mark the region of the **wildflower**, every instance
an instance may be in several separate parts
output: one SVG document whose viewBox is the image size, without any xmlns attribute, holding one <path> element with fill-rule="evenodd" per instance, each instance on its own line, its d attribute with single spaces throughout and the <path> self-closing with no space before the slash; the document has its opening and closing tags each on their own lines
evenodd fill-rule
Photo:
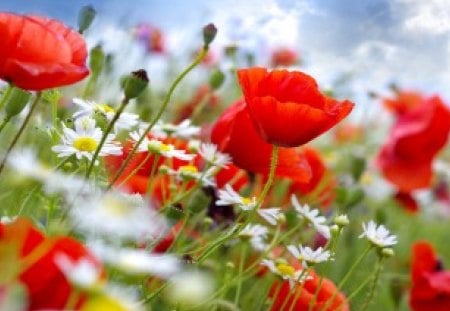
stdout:
<svg viewBox="0 0 450 311">
<path fill-rule="evenodd" d="M 102 274 L 102 269 L 97 265 L 92 262 L 87 258 L 81 258 L 77 261 L 74 261 L 64 253 L 57 253 L 54 259 L 56 264 L 70 282 L 77 287 L 88 290 L 95 290 L 103 285 Z"/>
<path fill-rule="evenodd" d="M 283 279 L 288 281 L 291 289 L 293 288 L 295 283 L 302 283 L 306 281 L 309 277 L 307 273 L 304 273 L 302 269 L 297 269 L 293 266 L 283 260 L 274 261 L 267 259 L 263 259 L 260 264 L 268 267 L 270 271 Z"/>
<path fill-rule="evenodd" d="M 92 101 L 83 100 L 79 98 L 74 98 L 73 102 L 82 109 L 72 114 L 75 119 L 88 116 L 92 118 L 96 112 L 98 112 L 104 115 L 108 121 L 112 120 L 116 112 L 114 108 L 106 104 L 98 104 Z M 121 130 L 129 130 L 134 127 L 138 124 L 139 116 L 135 114 L 124 112 L 123 111 L 114 125 L 114 129 L 116 133 Z"/>
<path fill-rule="evenodd" d="M 0 32 L 2 36 L 0 79 L 7 81 L 20 88 L 28 90 L 40 90 L 54 88 L 75 83 L 83 79 L 90 73 L 86 65 L 87 51 L 85 41 L 81 35 L 58 21 L 41 16 L 19 15 L 11 13 L 0 12 Z"/>
<path fill-rule="evenodd" d="M 326 218 L 322 216 L 319 216 L 319 211 L 316 209 L 312 209 L 306 204 L 302 206 L 298 201 L 294 194 L 291 197 L 291 202 L 297 212 L 298 216 L 303 218 L 309 223 L 321 234 L 328 239 L 330 238 L 330 231 L 329 227 L 325 224 Z"/>
<path fill-rule="evenodd" d="M 107 192 L 83 197 L 76 199 L 69 213 L 74 224 L 77 229 L 91 235 L 98 235 L 115 240 L 131 240 L 139 242 L 154 240 L 160 237 L 165 233 L 167 226 L 164 220 L 155 210 L 148 206 L 148 203 L 138 194 L 131 195 L 117 192 Z"/>
<path fill-rule="evenodd" d="M 211 168 L 201 173 L 196 166 L 192 165 L 182 165 L 176 170 L 171 169 L 167 169 L 167 174 L 174 176 L 179 180 L 189 181 L 190 180 L 196 180 L 200 182 L 206 186 L 214 186 L 215 184 L 211 178 L 214 173 L 215 168 Z"/>
<path fill-rule="evenodd" d="M 290 66 L 294 65 L 299 61 L 299 57 L 296 51 L 290 48 L 284 47 L 280 47 L 273 51 L 272 55 L 271 56 L 271 66 L 275 67 L 282 66 Z"/>
<path fill-rule="evenodd" d="M 285 218 L 283 213 L 282 213 L 280 208 L 265 208 L 263 209 L 258 209 L 258 214 L 271 225 L 275 225 L 278 223 L 282 222 Z"/>
<path fill-rule="evenodd" d="M 58 153 L 58 157 L 67 157 L 73 155 L 78 159 L 85 157 L 89 160 L 91 160 L 98 146 L 103 134 L 100 128 L 95 127 L 95 120 L 89 117 L 83 117 L 75 120 L 75 131 L 64 126 L 64 135 L 62 139 L 62 144 L 51 147 L 54 152 Z M 114 155 L 118 155 L 122 154 L 122 147 L 113 141 L 115 137 L 114 134 L 108 134 L 105 142 L 100 151 L 99 156 Z"/>
<path fill-rule="evenodd" d="M 244 197 L 242 197 L 236 192 L 234 190 L 228 183 L 226 186 L 225 184 L 225 189 L 219 190 L 218 197 L 219 195 L 219 200 L 216 201 L 216 205 L 236 205 L 243 210 L 246 211 L 254 209 L 256 206 L 256 199 L 254 196 L 252 199 Z"/>
<path fill-rule="evenodd" d="M 205 143 L 200 146 L 199 153 L 206 162 L 212 166 L 220 167 L 223 168 L 227 166 L 227 165 L 231 160 L 229 156 L 229 155 L 222 153 L 217 150 L 217 146 L 214 144 Z"/>
<path fill-rule="evenodd" d="M 185 119 L 180 123 L 176 125 L 175 124 L 159 122 L 152 128 L 151 133 L 154 136 L 158 138 L 176 137 L 177 138 L 189 139 L 196 136 L 200 133 L 200 128 L 196 126 L 192 125 L 191 120 L 189 119 Z"/>
<path fill-rule="evenodd" d="M 307 267 L 315 265 L 315 264 L 327 261 L 330 259 L 330 252 L 320 247 L 313 251 L 310 247 L 300 245 L 297 247 L 293 245 L 289 245 L 287 248 L 294 257 L 302 262 L 303 266 Z"/>
<path fill-rule="evenodd" d="M 108 310 L 133 311 L 143 311 L 143 307 L 139 304 L 136 291 L 130 288 L 116 285 L 116 284 L 106 286 L 101 292 L 94 295 L 90 295 L 80 309 L 80 311 Z"/>
<path fill-rule="evenodd" d="M 317 82 L 311 77 L 299 71 L 275 70 L 269 72 L 264 68 L 238 69 L 238 79 L 243 91 L 248 110 L 253 123 L 260 136 L 268 143 L 285 147 L 295 147 L 306 143 L 327 131 L 347 116 L 355 105 L 347 100 L 341 102 L 327 97 L 320 93 Z"/>
<path fill-rule="evenodd" d="M 358 237 L 362 238 L 365 237 L 370 243 L 379 248 L 388 247 L 397 244 L 397 238 L 395 235 L 391 235 L 389 231 L 382 225 L 378 226 L 374 221 L 370 221 L 367 225 L 364 222 L 362 225 L 363 229 L 363 233 Z"/>
<path fill-rule="evenodd" d="M 249 241 L 251 245 L 255 250 L 262 251 L 266 250 L 267 246 L 266 239 L 267 239 L 268 231 L 269 233 L 268 228 L 262 225 L 256 224 L 247 224 L 239 233 L 239 237 L 244 240 L 248 240 Z"/>
</svg>

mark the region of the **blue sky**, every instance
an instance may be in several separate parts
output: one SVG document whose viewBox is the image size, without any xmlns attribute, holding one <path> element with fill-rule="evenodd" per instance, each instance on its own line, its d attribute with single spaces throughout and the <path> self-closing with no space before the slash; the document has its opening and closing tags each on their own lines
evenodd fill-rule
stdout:
<svg viewBox="0 0 450 311">
<path fill-rule="evenodd" d="M 219 28 L 218 44 L 224 44 L 232 40 L 245 40 L 255 47 L 281 45 L 295 46 L 304 57 L 305 66 L 301 68 L 316 77 L 322 85 L 330 85 L 342 76 L 352 77 L 352 96 L 360 100 L 368 100 L 364 97 L 369 89 L 381 93 L 386 92 L 386 85 L 394 80 L 401 86 L 420 89 L 428 93 L 440 93 L 449 102 L 450 92 L 448 86 L 450 79 L 450 2 L 446 0 L 286 0 L 213 0 L 208 1 L 194 0 L 127 0 L 72 0 L 68 1 L 32 0 L 0 1 L 0 10 L 48 15 L 75 26 L 78 9 L 84 4 L 93 4 L 100 14 L 96 25 L 130 26 L 140 21 L 148 21 L 160 26 L 170 35 L 174 36 L 172 48 L 184 45 L 186 38 L 192 38 L 201 26 L 210 21 L 215 22 Z"/>
</svg>

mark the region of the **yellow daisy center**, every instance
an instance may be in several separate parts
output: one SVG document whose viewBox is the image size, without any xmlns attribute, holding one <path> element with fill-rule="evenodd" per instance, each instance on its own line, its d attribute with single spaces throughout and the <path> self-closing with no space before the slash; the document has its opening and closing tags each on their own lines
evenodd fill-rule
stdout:
<svg viewBox="0 0 450 311">
<path fill-rule="evenodd" d="M 291 266 L 287 264 L 283 263 L 278 263 L 276 266 L 276 267 L 278 271 L 282 276 L 286 276 L 293 277 L 295 276 L 295 269 Z"/>
<path fill-rule="evenodd" d="M 249 205 L 253 202 L 252 201 L 251 199 L 246 197 L 242 197 L 242 203 L 245 205 Z"/>
<path fill-rule="evenodd" d="M 97 104 L 96 107 L 97 110 L 100 111 L 107 113 L 111 112 L 113 113 L 115 112 L 114 108 L 113 108 L 110 106 L 106 104 Z"/>
<path fill-rule="evenodd" d="M 73 143 L 73 147 L 74 147 L 80 151 L 94 152 L 96 150 L 97 146 L 97 141 L 91 137 L 79 137 L 75 139 Z"/>
<path fill-rule="evenodd" d="M 184 174 L 194 174 L 198 173 L 198 168 L 192 165 L 184 165 L 186 166 L 181 166 L 179 169 L 180 172 Z"/>
<path fill-rule="evenodd" d="M 163 152 L 167 152 L 171 150 L 170 146 L 166 144 L 162 143 L 160 147 L 160 150 Z"/>
</svg>

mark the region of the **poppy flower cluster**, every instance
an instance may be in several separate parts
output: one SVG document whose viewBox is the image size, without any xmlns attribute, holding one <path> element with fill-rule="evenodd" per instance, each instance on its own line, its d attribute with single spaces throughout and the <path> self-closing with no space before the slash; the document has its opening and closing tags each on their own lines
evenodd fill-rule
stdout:
<svg viewBox="0 0 450 311">
<path fill-rule="evenodd" d="M 0 13 L 0 35 L 2 39 L 0 45 L 0 79 L 9 82 L 18 87 L 29 90 L 41 90 L 68 85 L 80 81 L 88 75 L 89 71 L 85 64 L 87 56 L 87 51 L 85 42 L 81 35 L 58 21 L 44 17 L 27 15 L 18 15 L 10 13 Z"/>
<path fill-rule="evenodd" d="M 450 110 L 443 101 L 439 97 L 434 96 L 424 100 L 419 104 L 412 105 L 403 113 L 399 114 L 395 122 L 390 131 L 389 137 L 381 149 L 377 157 L 377 165 L 381 170 L 385 178 L 395 185 L 402 192 L 410 192 L 417 189 L 426 188 L 431 185 L 433 176 L 432 166 L 434 158 L 447 142 L 450 130 Z"/>
<path fill-rule="evenodd" d="M 441 263 L 438 259 L 435 251 L 431 244 L 425 241 L 418 241 L 413 246 L 413 255 L 411 271 L 412 285 L 409 302 L 413 311 L 427 311 L 431 310 L 438 311 L 450 310 L 450 271 L 444 270 Z"/>
</svg>

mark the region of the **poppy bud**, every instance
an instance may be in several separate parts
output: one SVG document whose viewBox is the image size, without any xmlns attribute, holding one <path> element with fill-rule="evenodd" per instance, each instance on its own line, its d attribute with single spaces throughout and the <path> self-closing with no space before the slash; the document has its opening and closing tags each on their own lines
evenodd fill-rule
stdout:
<svg viewBox="0 0 450 311">
<path fill-rule="evenodd" d="M 6 116 L 8 119 L 20 113 L 24 108 L 28 102 L 31 96 L 31 93 L 26 91 L 19 88 L 13 88 L 5 108 Z"/>
<path fill-rule="evenodd" d="M 96 15 L 96 10 L 91 5 L 87 5 L 87 6 L 82 7 L 79 13 L 78 18 L 78 23 L 79 33 L 83 34 L 82 33 L 89 28 L 93 21 Z"/>
<path fill-rule="evenodd" d="M 91 70 L 92 74 L 92 75 L 97 76 L 101 73 L 105 60 L 105 58 L 102 47 L 98 45 L 91 49 L 90 54 L 89 66 Z"/>
<path fill-rule="evenodd" d="M 209 82 L 209 84 L 213 90 L 216 90 L 220 88 L 225 80 L 225 76 L 223 72 L 221 70 L 217 69 L 215 70 L 214 70 L 210 77 Z"/>
<path fill-rule="evenodd" d="M 124 92 L 125 96 L 128 100 L 138 97 L 145 89 L 149 83 L 149 79 L 145 70 L 141 69 L 133 72 L 127 76 L 122 79 L 122 88 Z"/>
<path fill-rule="evenodd" d="M 208 47 L 211 42 L 215 39 L 217 33 L 217 29 L 215 25 L 211 23 L 207 24 L 209 25 L 204 26 L 203 30 L 203 34 L 204 46 L 207 47 Z"/>
</svg>

